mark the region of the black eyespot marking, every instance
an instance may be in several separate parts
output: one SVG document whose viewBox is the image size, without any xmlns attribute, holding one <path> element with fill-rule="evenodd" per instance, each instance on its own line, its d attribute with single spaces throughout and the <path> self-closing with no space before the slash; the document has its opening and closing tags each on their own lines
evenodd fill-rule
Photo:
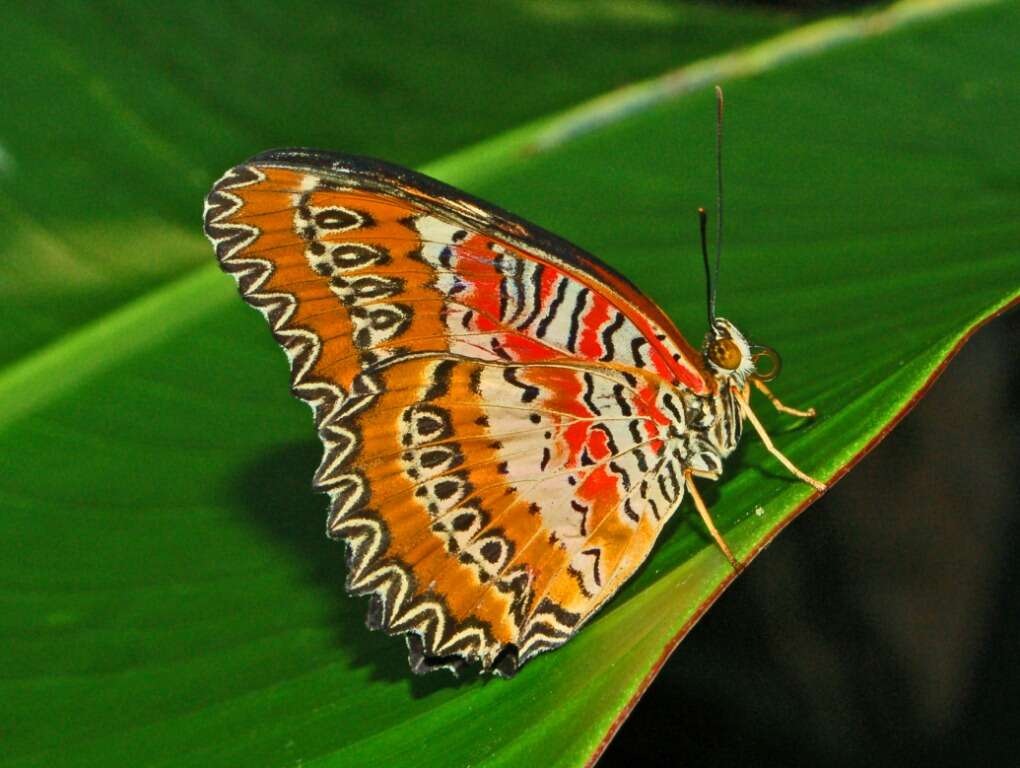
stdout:
<svg viewBox="0 0 1020 768">
<path fill-rule="evenodd" d="M 439 420 L 429 416 L 423 416 L 417 420 L 417 430 L 420 435 L 427 438 L 442 428 L 442 424 Z"/>
<path fill-rule="evenodd" d="M 334 262 L 340 268 L 360 268 L 371 265 L 385 265 L 391 262 L 390 253 L 383 247 L 376 245 L 368 245 L 356 243 L 348 243 L 333 247 L 331 254 Z"/>
<path fill-rule="evenodd" d="M 480 553 L 487 562 L 494 564 L 499 562 L 500 556 L 502 554 L 503 548 L 499 541 L 495 540 L 489 540 L 480 548 Z"/>
<path fill-rule="evenodd" d="M 453 529 L 459 532 L 464 532 L 470 529 L 475 520 L 475 515 L 468 513 L 464 513 L 459 515 L 453 520 L 452 525 Z"/>
<path fill-rule="evenodd" d="M 446 450 L 431 450 L 422 453 L 420 461 L 422 466 L 428 469 L 432 469 L 444 463 L 451 457 L 451 453 Z"/>
<path fill-rule="evenodd" d="M 321 209 L 314 216 L 315 225 L 322 229 L 343 231 L 347 230 L 364 228 L 373 225 L 371 217 L 366 213 L 338 207 Z"/>
<path fill-rule="evenodd" d="M 440 500 L 448 500 L 459 490 L 460 485 L 457 481 L 451 480 L 445 480 L 435 484 L 434 490 L 436 495 Z"/>
</svg>

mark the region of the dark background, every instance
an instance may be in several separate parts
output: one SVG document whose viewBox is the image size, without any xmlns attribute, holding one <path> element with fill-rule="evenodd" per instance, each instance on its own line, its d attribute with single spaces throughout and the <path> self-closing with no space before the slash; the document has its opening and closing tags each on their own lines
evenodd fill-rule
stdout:
<svg viewBox="0 0 1020 768">
<path fill-rule="evenodd" d="M 735 582 L 680 645 L 606 751 L 600 765 L 943 765 L 1017 764 L 1020 741 L 1020 521 L 1017 514 L 1020 498 L 1020 312 L 1014 311 L 984 326 L 965 346 L 912 412 L 851 472 L 780 535 Z"/>
</svg>

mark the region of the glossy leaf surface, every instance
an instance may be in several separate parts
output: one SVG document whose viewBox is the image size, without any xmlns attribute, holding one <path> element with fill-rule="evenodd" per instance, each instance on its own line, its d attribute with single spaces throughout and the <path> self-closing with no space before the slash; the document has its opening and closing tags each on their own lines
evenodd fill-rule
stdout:
<svg viewBox="0 0 1020 768">
<path fill-rule="evenodd" d="M 307 410 L 288 396 L 285 362 L 255 313 L 244 307 L 199 238 L 198 209 L 204 188 L 246 142 L 223 141 L 217 151 L 169 129 L 159 138 L 182 151 L 206 153 L 182 187 L 149 176 L 110 213 L 71 217 L 90 232 L 96 254 L 108 244 L 124 253 L 119 288 L 75 315 L 58 310 L 22 320 L 29 306 L 60 307 L 55 277 L 39 277 L 31 302 L 8 276 L 5 334 L 49 344 L 30 356 L 21 345 L 0 377 L 3 533 L 10 555 L 2 559 L 0 706 L 6 726 L 0 749 L 13 765 L 216 765 L 519 764 L 539 753 L 554 765 L 586 762 L 673 641 L 703 611 L 732 574 L 691 512 L 679 514 L 645 567 L 605 610 L 562 649 L 534 660 L 513 681 L 411 677 L 402 643 L 364 629 L 365 604 L 342 593 L 342 549 L 322 536 L 326 501 L 308 488 L 319 454 Z M 807 470 L 826 479 L 838 473 L 899 415 L 971 328 L 1016 299 L 1020 286 L 1020 160 L 1009 150 L 1020 111 L 1019 11 L 1005 3 L 924 21 L 727 83 L 727 239 L 718 307 L 753 339 L 779 348 L 786 364 L 774 387 L 789 404 L 814 404 L 822 416 L 803 428 L 758 406 L 778 445 Z M 703 87 L 686 96 L 648 104 L 596 130 L 571 135 L 537 152 L 516 154 L 516 139 L 427 168 L 576 242 L 622 270 L 662 305 L 695 343 L 703 332 L 703 293 L 693 210 L 713 197 L 712 96 Z M 750 438 L 731 460 L 729 475 L 704 493 L 735 552 L 744 556 L 760 547 L 810 495 Z M 38 215 L 37 226 L 17 214 L 18 247 L 5 243 L 8 261 L 21 266 L 79 253 L 86 239 L 59 245 L 59 217 Z M 11 150 L 4 190 L 17 178 L 23 186 L 4 199 L 9 212 L 43 191 L 31 159 Z M 184 252 L 180 264 L 211 263 L 172 280 L 184 267 L 141 280 L 137 265 Z M 151 215 L 152 233 L 138 233 L 143 209 Z M 230 124 L 210 108 L 210 127 Z"/>
</svg>

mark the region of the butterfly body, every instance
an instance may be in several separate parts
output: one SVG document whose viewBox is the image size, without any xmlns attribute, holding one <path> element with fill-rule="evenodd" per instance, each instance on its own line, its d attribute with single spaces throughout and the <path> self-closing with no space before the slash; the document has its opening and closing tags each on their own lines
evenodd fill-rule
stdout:
<svg viewBox="0 0 1020 768">
<path fill-rule="evenodd" d="M 634 573 L 684 496 L 692 475 L 715 478 L 739 439 L 744 414 L 736 397 L 753 371 L 750 346 L 732 325 L 718 317 L 707 343 L 736 345 L 746 359 L 735 369 L 718 367 L 716 357 L 689 345 L 665 314 L 623 277 L 587 253 L 525 221 L 422 175 L 376 161 L 308 150 L 281 150 L 259 155 L 226 173 L 206 198 L 205 227 L 223 269 L 234 276 L 244 299 L 264 314 L 290 361 L 292 392 L 311 405 L 325 452 L 313 482 L 331 498 L 327 532 L 348 543 L 348 590 L 371 597 L 368 626 L 406 635 L 415 672 L 479 661 L 484 668 L 510 675 L 529 658 L 563 643 Z"/>
</svg>

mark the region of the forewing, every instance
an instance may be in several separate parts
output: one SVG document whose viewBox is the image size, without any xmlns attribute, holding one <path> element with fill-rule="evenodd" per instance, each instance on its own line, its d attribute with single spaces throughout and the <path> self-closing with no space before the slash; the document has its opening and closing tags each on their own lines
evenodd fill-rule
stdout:
<svg viewBox="0 0 1020 768">
<path fill-rule="evenodd" d="M 668 392 L 674 387 L 703 393 L 706 387 L 696 356 L 649 301 L 594 258 L 528 224 L 423 176 L 372 161 L 285 150 L 261 156 L 231 170 L 215 185 L 206 202 L 205 226 L 223 268 L 237 279 L 243 298 L 262 311 L 291 362 L 293 392 L 312 405 L 325 452 L 315 483 L 332 497 L 329 531 L 349 542 L 348 587 L 355 593 L 373 595 L 368 623 L 393 633 L 406 631 L 415 671 L 474 660 L 507 673 L 535 653 L 562 643 L 638 566 L 682 494 L 679 463 L 666 449 L 668 432 L 683 427 L 683 410 Z"/>
</svg>

